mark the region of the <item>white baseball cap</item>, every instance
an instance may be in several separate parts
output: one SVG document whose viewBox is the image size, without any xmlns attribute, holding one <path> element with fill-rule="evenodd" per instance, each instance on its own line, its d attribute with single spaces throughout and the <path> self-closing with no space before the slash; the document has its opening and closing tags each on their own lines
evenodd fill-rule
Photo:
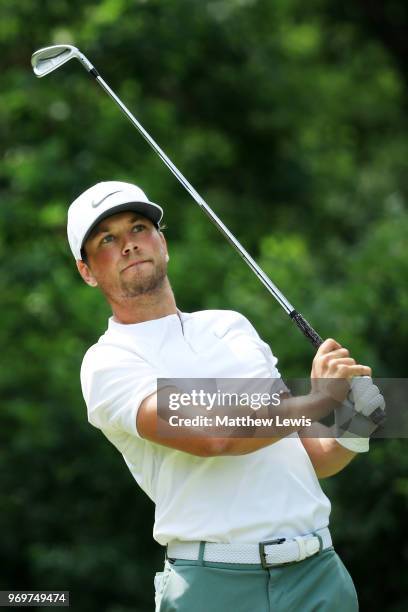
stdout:
<svg viewBox="0 0 408 612">
<path fill-rule="evenodd" d="M 163 211 L 161 207 L 149 201 L 145 193 L 135 185 L 120 181 L 106 181 L 97 184 L 89 188 L 73 201 L 69 208 L 68 213 L 67 231 L 70 248 L 76 260 L 82 259 L 81 250 L 92 229 L 103 219 L 117 213 L 129 210 L 133 210 L 148 218 L 158 227 L 163 215 Z"/>
</svg>

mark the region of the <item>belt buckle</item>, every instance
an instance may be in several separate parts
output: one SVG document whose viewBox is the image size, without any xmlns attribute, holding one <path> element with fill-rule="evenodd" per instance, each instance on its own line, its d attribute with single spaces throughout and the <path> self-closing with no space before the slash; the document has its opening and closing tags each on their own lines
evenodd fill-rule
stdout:
<svg viewBox="0 0 408 612">
<path fill-rule="evenodd" d="M 262 568 L 267 569 L 274 566 L 274 564 L 268 564 L 266 561 L 265 545 L 279 545 L 286 541 L 286 538 L 278 538 L 276 539 L 259 542 L 259 551 L 261 562 Z"/>
</svg>

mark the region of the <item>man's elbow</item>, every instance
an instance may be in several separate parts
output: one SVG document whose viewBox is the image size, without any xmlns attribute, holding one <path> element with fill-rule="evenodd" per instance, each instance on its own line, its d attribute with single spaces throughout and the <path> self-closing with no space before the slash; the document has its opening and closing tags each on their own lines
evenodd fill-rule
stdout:
<svg viewBox="0 0 408 612">
<path fill-rule="evenodd" d="M 337 471 L 333 471 L 321 469 L 317 470 L 315 468 L 316 475 L 318 479 L 319 480 L 323 480 L 331 477 L 338 473 Z"/>
<path fill-rule="evenodd" d="M 199 456 L 206 457 L 213 457 L 222 456 L 228 454 L 230 446 L 230 440 L 227 438 L 221 438 L 213 437 L 204 439 L 198 450 L 199 452 Z"/>
</svg>

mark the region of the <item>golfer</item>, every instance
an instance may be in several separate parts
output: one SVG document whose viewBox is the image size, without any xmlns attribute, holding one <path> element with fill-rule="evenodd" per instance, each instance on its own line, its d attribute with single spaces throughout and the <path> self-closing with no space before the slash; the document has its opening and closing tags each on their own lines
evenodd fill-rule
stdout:
<svg viewBox="0 0 408 612">
<path fill-rule="evenodd" d="M 99 287 L 113 311 L 106 331 L 85 354 L 81 370 L 81 383 L 90 423 L 101 430 L 122 455 L 136 482 L 156 504 L 153 536 L 166 550 L 163 570 L 155 575 L 156 610 L 162 612 L 340 612 L 358 610 L 357 596 L 351 577 L 333 547 L 329 526 L 330 505 L 317 480 L 340 472 L 358 452 L 368 451 L 368 438 L 330 438 L 304 437 L 300 425 L 269 437 L 198 437 L 186 426 L 183 436 L 163 436 L 157 426 L 157 379 L 171 379 L 267 379 L 282 398 L 282 407 L 295 408 L 277 369 L 277 359 L 246 318 L 236 312 L 215 310 L 184 313 L 178 309 L 167 275 L 168 249 L 161 228 L 162 208 L 149 200 L 141 189 L 127 182 L 107 181 L 89 188 L 74 201 L 68 211 L 68 240 L 80 274 L 89 287 Z M 336 340 L 327 339 L 318 350 L 312 364 L 312 392 L 304 399 L 303 410 L 315 421 L 324 408 L 324 394 L 316 382 L 372 375 L 369 367 L 358 364 Z M 371 379 L 367 379 L 366 392 L 354 398 L 360 412 L 365 413 L 365 403 L 383 402 Z"/>
</svg>

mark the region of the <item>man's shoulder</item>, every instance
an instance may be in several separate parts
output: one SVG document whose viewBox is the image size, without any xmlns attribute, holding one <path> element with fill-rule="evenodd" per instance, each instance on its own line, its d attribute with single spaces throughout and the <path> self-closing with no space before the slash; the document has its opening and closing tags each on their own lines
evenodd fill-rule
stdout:
<svg viewBox="0 0 408 612">
<path fill-rule="evenodd" d="M 217 335 L 221 336 L 232 329 L 240 329 L 245 331 L 248 333 L 256 333 L 252 325 L 246 317 L 239 312 L 231 310 L 212 309 L 210 310 L 203 310 L 190 313 L 181 313 L 183 320 L 188 324 L 194 325 L 196 327 L 202 327 L 206 329 L 211 329 Z"/>
<path fill-rule="evenodd" d="M 138 352 L 137 348 L 142 344 L 141 340 L 135 341 L 135 337 L 128 331 L 131 326 L 115 326 L 110 319 L 106 330 L 93 345 L 88 348 L 83 357 L 83 363 L 89 361 L 102 361 L 112 362 L 125 360 L 132 357 L 137 357 Z"/>
<path fill-rule="evenodd" d="M 183 318 L 202 320 L 217 320 L 224 319 L 232 320 L 241 318 L 245 318 L 242 314 L 236 311 L 223 309 L 209 309 L 205 310 L 201 310 L 189 313 L 181 312 Z"/>
<path fill-rule="evenodd" d="M 87 369 L 91 367 L 99 369 L 123 362 L 129 360 L 134 359 L 135 355 L 128 349 L 124 346 L 118 345 L 112 342 L 107 342 L 103 335 L 95 344 L 94 344 L 87 349 L 82 360 L 81 370 Z"/>
</svg>

